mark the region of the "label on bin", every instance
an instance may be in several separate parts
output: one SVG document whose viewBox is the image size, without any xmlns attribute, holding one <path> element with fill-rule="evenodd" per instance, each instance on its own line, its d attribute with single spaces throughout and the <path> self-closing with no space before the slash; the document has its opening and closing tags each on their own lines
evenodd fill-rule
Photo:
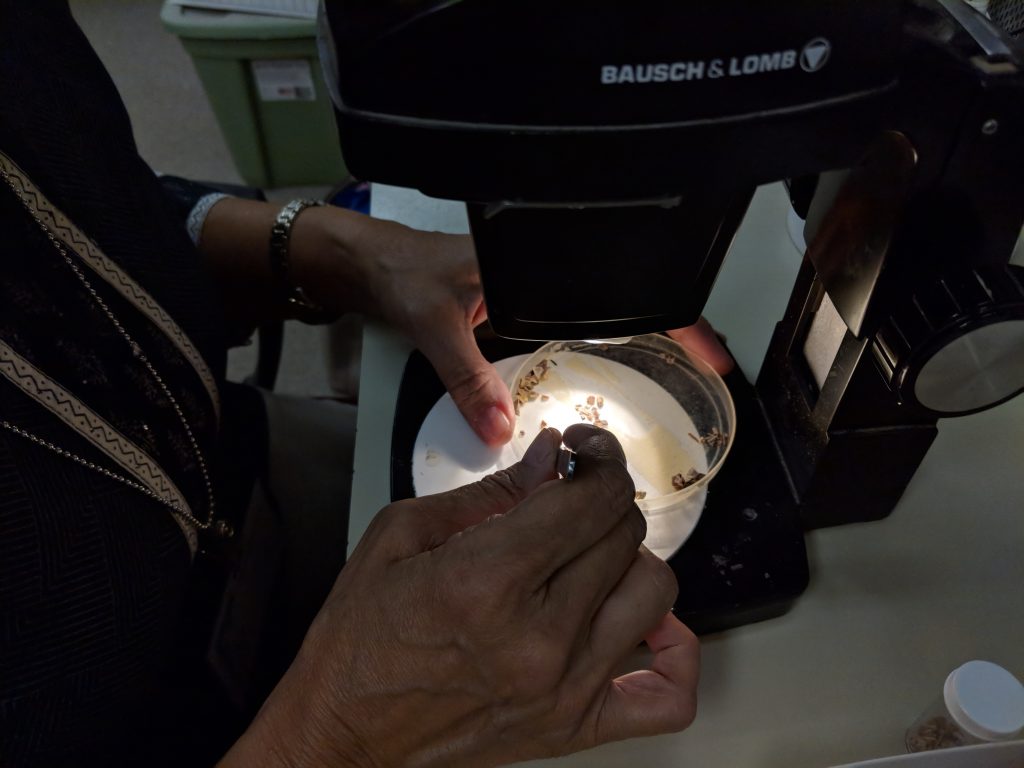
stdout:
<svg viewBox="0 0 1024 768">
<path fill-rule="evenodd" d="M 253 60 L 251 64 L 260 99 L 264 101 L 289 101 L 294 100 L 311 101 L 317 99 L 310 64 L 310 62 L 301 60 Z"/>
</svg>

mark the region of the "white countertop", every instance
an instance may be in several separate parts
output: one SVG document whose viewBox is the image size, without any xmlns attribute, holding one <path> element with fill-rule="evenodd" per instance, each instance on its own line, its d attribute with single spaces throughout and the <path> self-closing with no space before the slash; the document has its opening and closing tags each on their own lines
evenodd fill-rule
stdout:
<svg viewBox="0 0 1024 768">
<path fill-rule="evenodd" d="M 939 423 L 939 436 L 895 511 L 882 521 L 815 531 L 807 536 L 811 584 L 786 616 L 704 638 L 698 719 L 685 733 L 613 744 L 571 757 L 529 764 L 554 768 L 620 766 L 684 766 L 699 768 L 816 768 L 904 752 L 903 731 L 940 691 L 946 673 L 968 659 L 983 658 L 1002 664 L 1024 680 L 1024 396 L 987 412 Z M 727 339 L 747 377 L 755 376 L 775 322 L 781 317 L 800 259 L 784 231 L 788 202 L 780 184 L 760 189 L 723 268 L 705 313 Z M 370 325 L 364 339 L 350 530 L 350 550 L 376 511 L 389 502 L 389 462 L 393 408 L 409 345 L 384 327 Z M 427 198 L 414 191 L 375 185 L 372 213 L 425 229 L 465 232 L 467 225 L 462 205 Z"/>
</svg>

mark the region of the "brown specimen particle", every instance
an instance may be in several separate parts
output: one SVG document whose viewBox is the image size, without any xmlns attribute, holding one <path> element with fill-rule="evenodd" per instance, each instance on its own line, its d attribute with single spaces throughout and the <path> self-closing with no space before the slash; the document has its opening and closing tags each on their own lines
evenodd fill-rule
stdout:
<svg viewBox="0 0 1024 768">
<path fill-rule="evenodd" d="M 549 395 L 544 394 L 540 396 L 541 402 L 546 402 L 550 399 Z"/>
<path fill-rule="evenodd" d="M 519 437 L 521 438 L 525 436 L 525 432 L 524 430 L 520 430 L 519 433 Z"/>
<path fill-rule="evenodd" d="M 699 444 L 708 447 L 719 447 L 723 446 L 728 442 L 729 434 L 721 432 L 717 427 L 712 427 L 709 433 L 698 436 L 688 432 L 690 438 Z"/>
<path fill-rule="evenodd" d="M 596 426 L 600 428 L 607 428 L 608 424 L 607 420 L 602 420 L 600 414 L 600 407 L 603 407 L 603 398 L 595 395 L 588 395 L 586 398 L 586 405 L 580 404 L 576 404 L 575 409 L 580 416 L 581 421 L 588 421 Z"/>
<path fill-rule="evenodd" d="M 908 734 L 907 745 L 916 752 L 960 746 L 966 742 L 964 733 L 954 724 L 944 717 L 938 716 L 930 719 L 916 727 L 913 733 Z"/>
<path fill-rule="evenodd" d="M 704 477 L 705 475 L 691 468 L 686 474 L 678 473 L 672 476 L 671 483 L 674 490 L 679 491 L 694 484 Z"/>
<path fill-rule="evenodd" d="M 541 382 L 548 378 L 550 365 L 554 364 L 553 360 L 543 359 L 527 373 L 521 377 L 517 385 L 516 391 L 513 396 L 515 414 L 519 415 L 521 405 L 536 400 L 538 395 L 533 389 Z"/>
<path fill-rule="evenodd" d="M 635 500 L 641 500 L 645 498 L 646 496 L 646 491 L 636 491 L 635 494 Z"/>
<path fill-rule="evenodd" d="M 548 426 L 547 422 L 545 420 L 541 420 L 540 425 L 540 429 L 542 430 L 547 428 Z"/>
</svg>

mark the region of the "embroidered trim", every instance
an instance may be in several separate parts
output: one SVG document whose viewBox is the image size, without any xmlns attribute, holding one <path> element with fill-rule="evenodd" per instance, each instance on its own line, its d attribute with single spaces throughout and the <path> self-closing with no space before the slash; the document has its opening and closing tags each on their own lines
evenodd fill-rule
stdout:
<svg viewBox="0 0 1024 768">
<path fill-rule="evenodd" d="M 0 374 L 78 433 L 172 509 L 172 516 L 181 528 L 194 557 L 197 545 L 196 528 L 174 508 L 192 514 L 186 498 L 156 461 L 80 400 L 0 340 Z"/>
<path fill-rule="evenodd" d="M 214 377 L 202 356 L 182 329 L 144 288 L 137 283 L 104 253 L 58 209 L 52 205 L 21 169 L 4 153 L 0 150 L 0 174 L 15 193 L 29 212 L 44 228 L 48 227 L 94 272 L 141 312 L 163 332 L 188 361 L 200 379 L 210 398 L 214 409 L 216 420 L 220 421 L 220 397 Z"/>
<path fill-rule="evenodd" d="M 191 209 L 186 222 L 186 228 L 193 243 L 198 246 L 201 240 L 202 230 L 210 211 L 216 203 L 228 197 L 228 195 L 218 192 L 212 192 L 201 197 Z"/>
</svg>

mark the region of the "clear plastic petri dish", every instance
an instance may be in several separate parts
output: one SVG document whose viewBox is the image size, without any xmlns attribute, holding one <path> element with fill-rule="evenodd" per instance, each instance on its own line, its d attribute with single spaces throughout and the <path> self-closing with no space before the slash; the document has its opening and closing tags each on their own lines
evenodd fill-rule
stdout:
<svg viewBox="0 0 1024 768">
<path fill-rule="evenodd" d="M 563 430 L 575 423 L 589 423 L 611 431 L 622 445 L 637 492 L 637 503 L 648 521 L 647 547 L 666 560 L 682 545 L 696 525 L 704 506 L 708 483 L 720 469 L 732 445 L 736 428 L 734 403 L 722 379 L 706 363 L 689 355 L 671 339 L 660 335 L 644 335 L 619 343 L 585 342 L 551 342 L 526 359 L 509 383 L 518 416 L 511 447 L 515 457 L 521 457 L 539 430 L 549 426 Z"/>
</svg>

